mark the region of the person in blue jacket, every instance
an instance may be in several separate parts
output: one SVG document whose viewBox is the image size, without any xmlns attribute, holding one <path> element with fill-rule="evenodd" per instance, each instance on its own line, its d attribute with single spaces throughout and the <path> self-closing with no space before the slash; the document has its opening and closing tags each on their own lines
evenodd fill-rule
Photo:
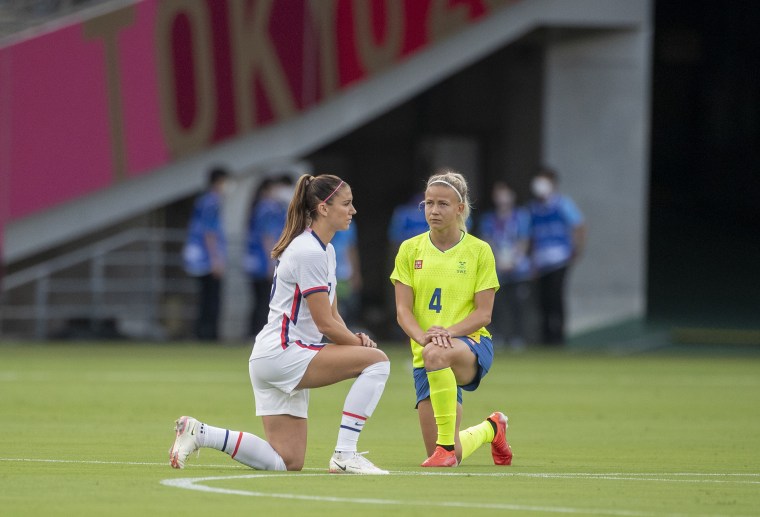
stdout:
<svg viewBox="0 0 760 517">
<path fill-rule="evenodd" d="M 536 278 L 540 310 L 542 340 L 545 345 L 562 345 L 565 341 L 565 304 L 564 300 L 565 282 L 568 270 L 581 256 L 586 238 L 586 226 L 583 216 L 571 198 L 558 192 L 558 177 L 556 172 L 548 167 L 542 167 L 534 177 L 531 184 L 531 190 L 535 198 L 528 206 L 531 220 L 531 255 L 532 265 Z"/>
<path fill-rule="evenodd" d="M 207 190 L 196 199 L 190 220 L 187 237 L 183 250 L 183 262 L 186 273 L 198 279 L 198 309 L 194 331 L 196 337 L 200 340 L 218 340 L 218 323 L 220 312 L 220 300 L 221 283 L 227 264 L 227 246 L 221 214 L 222 199 L 224 186 L 229 177 L 229 173 L 224 168 L 216 167 L 209 172 Z"/>
<path fill-rule="evenodd" d="M 248 225 L 247 243 L 243 264 L 250 280 L 252 308 L 249 324 L 249 336 L 255 336 L 267 322 L 269 310 L 269 300 L 276 261 L 271 258 L 271 251 L 282 233 L 286 220 L 287 210 L 293 191 L 293 180 L 287 173 L 280 176 L 264 178 L 257 188 L 251 207 Z"/>
<path fill-rule="evenodd" d="M 391 251 L 394 257 L 399 245 L 406 240 L 429 230 L 428 224 L 425 218 L 424 211 L 421 207 L 424 195 L 416 192 L 406 203 L 397 206 L 393 211 L 388 229 L 388 238 L 393 248 Z"/>
<path fill-rule="evenodd" d="M 361 273 L 356 222 L 352 223 L 346 231 L 337 232 L 331 242 L 335 250 L 337 263 L 336 272 L 337 283 L 336 290 L 338 296 L 339 312 L 348 326 L 356 326 L 360 323 L 361 307 L 362 274 Z"/>
<path fill-rule="evenodd" d="M 491 245 L 496 261 L 497 276 L 501 287 L 495 298 L 493 323 L 494 331 L 494 345 L 499 346 L 508 342 L 511 347 L 519 350 L 525 346 L 524 310 L 530 294 L 531 267 L 528 252 L 530 233 L 530 215 L 526 209 L 516 206 L 516 197 L 514 191 L 504 181 L 496 181 L 492 188 L 492 198 L 494 210 L 482 214 L 479 223 L 479 236 Z"/>
</svg>

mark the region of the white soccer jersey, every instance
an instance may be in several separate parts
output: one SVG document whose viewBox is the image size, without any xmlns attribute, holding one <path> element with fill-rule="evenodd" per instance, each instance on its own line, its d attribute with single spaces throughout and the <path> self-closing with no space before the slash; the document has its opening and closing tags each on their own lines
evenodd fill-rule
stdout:
<svg viewBox="0 0 760 517">
<path fill-rule="evenodd" d="M 310 295 L 319 292 L 327 292 L 332 306 L 335 296 L 336 274 L 336 256 L 332 244 L 325 245 L 314 232 L 308 229 L 294 239 L 281 255 L 276 266 L 270 298 L 268 322 L 255 338 L 251 359 L 273 356 L 290 346 L 296 346 L 317 350 L 322 348 L 322 336 L 313 320 L 307 304 L 304 299 Z"/>
</svg>

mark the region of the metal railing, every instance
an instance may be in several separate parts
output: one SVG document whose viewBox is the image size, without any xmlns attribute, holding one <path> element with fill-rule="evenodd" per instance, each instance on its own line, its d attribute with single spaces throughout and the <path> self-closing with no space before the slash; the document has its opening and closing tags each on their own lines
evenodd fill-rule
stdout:
<svg viewBox="0 0 760 517">
<path fill-rule="evenodd" d="M 0 38 L 32 28 L 90 8 L 102 6 L 107 3 L 116 4 L 116 0 L 0 0 Z"/>
<path fill-rule="evenodd" d="M 3 280 L 3 302 L 0 308 L 0 336 L 15 325 L 15 334 L 43 339 L 49 337 L 56 324 L 60 327 L 75 321 L 85 321 L 95 326 L 108 322 L 132 328 L 123 333 L 131 337 L 152 338 L 167 337 L 166 325 L 172 326 L 175 332 L 187 327 L 194 316 L 195 281 L 182 273 L 181 247 L 185 237 L 185 230 L 165 229 L 133 228 L 78 249 L 8 275 Z"/>
</svg>

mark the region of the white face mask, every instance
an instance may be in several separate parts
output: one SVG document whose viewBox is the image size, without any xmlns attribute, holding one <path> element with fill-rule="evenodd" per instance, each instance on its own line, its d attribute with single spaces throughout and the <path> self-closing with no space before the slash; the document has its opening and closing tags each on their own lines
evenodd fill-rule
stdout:
<svg viewBox="0 0 760 517">
<path fill-rule="evenodd" d="M 554 189 L 552 183 L 548 178 L 538 177 L 533 180 L 531 184 L 531 189 L 533 194 L 537 197 L 544 199 L 548 198 L 552 194 Z"/>
<path fill-rule="evenodd" d="M 229 197 L 235 191 L 236 185 L 234 180 L 227 179 L 223 184 L 220 190 L 223 197 Z"/>
<path fill-rule="evenodd" d="M 293 197 L 294 190 L 292 187 L 284 186 L 275 189 L 272 194 L 272 197 L 279 202 L 288 205 Z"/>
<path fill-rule="evenodd" d="M 497 207 L 502 208 L 509 208 L 513 207 L 514 203 L 514 195 L 508 191 L 500 191 L 494 194 L 494 203 Z"/>
</svg>

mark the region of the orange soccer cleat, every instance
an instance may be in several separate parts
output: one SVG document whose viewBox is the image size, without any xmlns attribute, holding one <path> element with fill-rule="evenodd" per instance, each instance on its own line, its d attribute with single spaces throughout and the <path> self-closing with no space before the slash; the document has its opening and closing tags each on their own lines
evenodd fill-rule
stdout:
<svg viewBox="0 0 760 517">
<path fill-rule="evenodd" d="M 420 465 L 423 467 L 456 467 L 458 463 L 456 456 L 455 451 L 449 451 L 440 446 L 437 446 L 433 454 Z"/>
<path fill-rule="evenodd" d="M 487 418 L 496 425 L 496 432 L 494 438 L 491 443 L 491 449 L 493 460 L 495 465 L 511 465 L 513 454 L 511 448 L 506 439 L 506 430 L 508 426 L 508 420 L 507 416 L 500 412 L 494 412 Z"/>
</svg>

